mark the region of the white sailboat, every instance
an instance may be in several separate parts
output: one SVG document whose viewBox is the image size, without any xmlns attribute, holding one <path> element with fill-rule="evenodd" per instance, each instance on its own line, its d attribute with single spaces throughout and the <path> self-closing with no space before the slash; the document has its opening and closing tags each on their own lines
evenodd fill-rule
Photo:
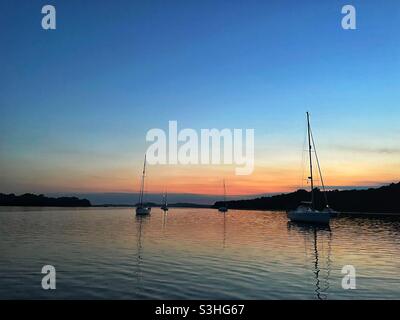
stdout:
<svg viewBox="0 0 400 320">
<path fill-rule="evenodd" d="M 167 212 L 169 210 L 167 202 L 167 192 L 165 192 L 163 196 L 163 202 L 161 206 L 161 209 L 165 212 Z"/>
<path fill-rule="evenodd" d="M 309 163 L 310 175 L 308 178 L 310 181 L 311 201 L 303 202 L 298 208 L 294 210 L 288 211 L 287 215 L 290 220 L 296 222 L 314 223 L 323 224 L 329 224 L 331 215 L 336 211 L 328 207 L 326 195 L 318 159 L 315 149 L 315 146 L 311 131 L 309 116 L 309 114 L 307 111 L 307 125 L 308 143 Z M 321 211 L 315 209 L 314 185 L 313 178 L 312 151 L 312 145 L 314 146 L 314 150 L 316 157 L 319 173 L 324 191 L 325 198 L 326 204 L 326 208 Z"/>
<path fill-rule="evenodd" d="M 228 208 L 226 206 L 226 189 L 225 180 L 223 181 L 224 193 L 224 205 L 218 208 L 219 213 L 220 212 L 223 212 L 224 213 L 228 211 Z"/>
<path fill-rule="evenodd" d="M 151 208 L 150 207 L 146 207 L 143 202 L 144 194 L 145 181 L 146 167 L 146 155 L 145 155 L 141 183 L 141 187 L 139 197 L 139 202 L 136 208 L 136 215 L 149 215 L 151 210 Z"/>
</svg>

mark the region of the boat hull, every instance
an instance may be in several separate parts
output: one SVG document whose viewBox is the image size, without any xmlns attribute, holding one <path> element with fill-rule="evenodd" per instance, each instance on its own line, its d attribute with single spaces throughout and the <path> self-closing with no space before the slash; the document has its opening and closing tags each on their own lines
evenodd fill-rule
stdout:
<svg viewBox="0 0 400 320">
<path fill-rule="evenodd" d="M 294 222 L 314 223 L 315 224 L 329 224 L 330 220 L 330 215 L 328 212 L 324 212 L 308 210 L 292 210 L 294 211 L 289 211 L 287 214 L 289 219 Z"/>
<path fill-rule="evenodd" d="M 149 215 L 151 211 L 151 208 L 145 207 L 137 207 L 136 210 L 136 215 Z"/>
<path fill-rule="evenodd" d="M 229 210 L 225 207 L 221 207 L 217 210 L 220 212 L 226 212 Z"/>
<path fill-rule="evenodd" d="M 326 208 L 322 211 L 325 212 L 329 213 L 329 214 L 331 218 L 335 218 L 339 216 L 339 212 L 336 211 L 330 208 Z"/>
</svg>

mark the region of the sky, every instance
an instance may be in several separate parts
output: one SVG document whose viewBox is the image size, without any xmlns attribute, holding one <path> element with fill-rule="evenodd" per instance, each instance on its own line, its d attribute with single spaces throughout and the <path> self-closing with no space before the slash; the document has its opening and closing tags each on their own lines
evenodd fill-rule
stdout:
<svg viewBox="0 0 400 320">
<path fill-rule="evenodd" d="M 147 188 L 148 192 L 161 192 L 167 188 L 170 193 L 222 194 L 222 179 L 226 180 L 228 195 L 245 195 L 292 191 L 304 185 L 304 163 L 305 112 L 310 111 L 313 130 L 326 185 L 338 187 L 375 186 L 400 180 L 400 4 L 397 0 L 375 1 L 351 1 L 356 10 L 357 30 L 343 30 L 341 8 L 350 1 L 220 1 L 50 1 L 2 0 L 0 6 L 0 114 L 0 193 L 18 193 L 138 192 L 143 156 L 150 143 L 145 140 L 147 131 L 154 128 L 168 129 L 168 121 L 177 120 L 179 129 L 226 128 L 255 129 L 255 170 L 250 176 L 236 176 L 232 165 L 153 165 L 148 167 Z M 56 7 L 56 30 L 43 30 L 41 7 L 50 3 Z"/>
</svg>

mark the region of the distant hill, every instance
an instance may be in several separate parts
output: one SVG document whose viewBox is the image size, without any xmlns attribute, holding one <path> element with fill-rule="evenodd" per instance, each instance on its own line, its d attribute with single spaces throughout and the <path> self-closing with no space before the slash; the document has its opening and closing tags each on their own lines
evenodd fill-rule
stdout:
<svg viewBox="0 0 400 320">
<path fill-rule="evenodd" d="M 42 195 L 29 194 L 29 193 L 18 196 L 13 194 L 4 194 L 0 193 L 0 206 L 41 206 L 46 207 L 50 206 L 59 207 L 90 207 L 91 205 L 90 201 L 86 199 L 80 199 L 76 197 L 65 197 L 53 198 Z"/>
<path fill-rule="evenodd" d="M 211 205 L 202 204 L 188 203 L 170 203 L 169 202 L 168 207 L 173 208 L 210 208 L 213 206 Z M 138 205 L 136 203 L 135 205 L 129 204 L 102 204 L 100 205 L 94 205 L 92 206 L 99 207 L 134 207 Z M 143 204 L 144 206 L 153 207 L 161 207 L 162 205 L 163 204 L 159 204 L 150 202 L 147 202 Z"/>
<path fill-rule="evenodd" d="M 168 205 L 169 207 L 182 208 L 209 208 L 213 206 L 209 205 L 203 204 L 187 203 L 172 203 Z"/>
<path fill-rule="evenodd" d="M 400 213 L 400 182 L 377 188 L 373 188 L 362 190 L 342 190 L 344 191 L 335 190 L 327 192 L 328 204 L 334 209 L 341 212 L 359 212 L 382 213 Z M 226 201 L 227 208 L 236 209 L 276 210 L 288 210 L 296 208 L 301 202 L 310 200 L 310 192 L 302 189 L 292 193 L 276 195 L 268 197 L 263 197 L 247 200 Z M 319 189 L 315 189 L 316 208 L 321 209 L 324 207 L 324 194 Z M 220 201 L 215 203 L 213 207 L 218 208 L 224 204 Z"/>
<path fill-rule="evenodd" d="M 107 204 L 111 206 L 115 206 L 126 205 L 135 206 L 139 198 L 139 193 L 105 192 L 107 193 L 93 192 L 80 193 L 62 192 L 58 192 L 56 193 L 47 193 L 46 196 L 53 197 L 77 197 L 83 199 L 88 199 L 92 205 L 100 205 Z M 216 201 L 223 198 L 221 195 L 211 195 L 183 193 L 178 193 L 168 192 L 168 203 L 192 203 L 208 205 L 212 205 Z M 163 193 L 156 193 L 146 192 L 145 199 L 146 202 L 158 203 L 162 201 L 163 197 Z M 253 195 L 252 197 L 260 196 L 258 195 Z M 230 198 L 235 200 L 236 198 Z"/>
</svg>

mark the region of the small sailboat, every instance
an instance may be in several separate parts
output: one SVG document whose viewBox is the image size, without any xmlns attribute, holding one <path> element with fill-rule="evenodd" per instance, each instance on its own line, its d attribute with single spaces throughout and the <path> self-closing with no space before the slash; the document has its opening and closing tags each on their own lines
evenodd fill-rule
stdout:
<svg viewBox="0 0 400 320">
<path fill-rule="evenodd" d="M 223 212 L 224 213 L 228 211 L 228 208 L 226 206 L 226 189 L 225 180 L 223 181 L 224 193 L 224 202 L 223 200 L 224 205 L 218 208 L 219 213 L 220 212 Z"/>
<path fill-rule="evenodd" d="M 290 220 L 294 222 L 316 223 L 319 224 L 329 224 L 331 216 L 332 214 L 337 212 L 328 207 L 327 199 L 320 168 L 318 158 L 316 153 L 315 148 L 314 140 L 312 136 L 310 122 L 309 118 L 309 114 L 307 111 L 307 128 L 308 142 L 309 164 L 310 175 L 308 178 L 310 182 L 311 200 L 306 202 L 302 202 L 298 208 L 294 210 L 288 211 L 287 215 Z M 312 155 L 312 145 L 314 146 L 314 150 L 316 157 L 319 173 L 324 191 L 325 200 L 326 204 L 326 208 L 321 211 L 315 209 L 315 203 L 313 174 Z"/>
<path fill-rule="evenodd" d="M 143 202 L 144 196 L 145 179 L 146 169 L 146 155 L 145 155 L 141 183 L 141 187 L 139 197 L 139 202 L 136 208 L 136 215 L 149 215 L 151 210 L 151 207 L 146 207 Z"/>
<path fill-rule="evenodd" d="M 167 192 L 165 192 L 163 196 L 163 202 L 161 206 L 161 208 L 164 212 L 165 213 L 169 210 L 167 202 Z"/>
</svg>

